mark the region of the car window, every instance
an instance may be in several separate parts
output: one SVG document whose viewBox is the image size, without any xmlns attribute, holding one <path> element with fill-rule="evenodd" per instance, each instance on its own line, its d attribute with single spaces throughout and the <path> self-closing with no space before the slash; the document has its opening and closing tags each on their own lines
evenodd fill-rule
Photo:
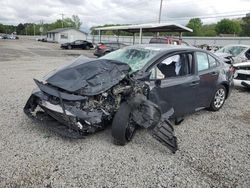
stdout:
<svg viewBox="0 0 250 188">
<path fill-rule="evenodd" d="M 156 39 L 154 38 L 152 38 L 149 43 L 156 43 Z"/>
<path fill-rule="evenodd" d="M 245 50 L 248 48 L 244 46 L 226 46 L 222 48 L 217 51 L 218 52 L 225 53 L 229 53 L 234 56 L 237 56 Z"/>
<path fill-rule="evenodd" d="M 185 76 L 193 73 L 193 55 L 190 53 L 183 53 L 179 54 L 176 54 L 172 56 L 168 57 L 164 59 L 155 66 L 150 70 L 151 74 L 150 78 L 153 79 L 163 79 L 172 77 Z"/>
<path fill-rule="evenodd" d="M 197 52 L 196 54 L 197 62 L 198 72 L 200 71 L 207 70 L 209 67 L 209 63 L 207 54 L 203 52 Z"/>
<path fill-rule="evenodd" d="M 213 57 L 210 55 L 208 55 L 209 62 L 209 66 L 210 68 L 218 66 L 217 65 L 217 60 Z"/>
<path fill-rule="evenodd" d="M 167 43 L 167 40 L 162 38 L 160 38 L 159 41 L 159 43 Z"/>
<path fill-rule="evenodd" d="M 78 40 L 79 41 L 75 41 L 75 44 L 82 44 L 82 41 Z"/>
</svg>

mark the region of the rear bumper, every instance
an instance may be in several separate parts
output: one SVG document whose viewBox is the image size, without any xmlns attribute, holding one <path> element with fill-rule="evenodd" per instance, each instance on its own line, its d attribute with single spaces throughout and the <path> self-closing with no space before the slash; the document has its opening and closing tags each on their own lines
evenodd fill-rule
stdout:
<svg viewBox="0 0 250 188">
<path fill-rule="evenodd" d="M 104 53 L 98 50 L 97 49 L 94 53 L 95 56 L 100 57 L 104 55 Z"/>
</svg>

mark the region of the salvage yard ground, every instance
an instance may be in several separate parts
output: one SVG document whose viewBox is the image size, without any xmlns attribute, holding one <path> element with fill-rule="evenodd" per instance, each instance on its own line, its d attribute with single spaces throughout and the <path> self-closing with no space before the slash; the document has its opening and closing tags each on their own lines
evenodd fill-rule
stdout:
<svg viewBox="0 0 250 188">
<path fill-rule="evenodd" d="M 21 40 L 0 40 L 0 146 L 0 187 L 106 187 L 212 187 L 250 187 L 250 92 L 234 90 L 222 109 L 218 112 L 201 111 L 193 115 L 186 117 L 182 124 L 174 127 L 178 139 L 179 149 L 175 155 L 149 135 L 146 130 L 139 130 L 132 141 L 124 147 L 115 146 L 112 142 L 110 129 L 98 133 L 79 140 L 66 139 L 31 121 L 23 112 L 23 108 L 32 90 L 35 86 L 33 78 L 40 78 L 53 69 L 72 60 L 79 55 L 85 55 L 92 58 L 93 50 L 88 51 L 82 50 L 61 50 L 58 44 L 44 43 L 31 40 Z"/>
</svg>

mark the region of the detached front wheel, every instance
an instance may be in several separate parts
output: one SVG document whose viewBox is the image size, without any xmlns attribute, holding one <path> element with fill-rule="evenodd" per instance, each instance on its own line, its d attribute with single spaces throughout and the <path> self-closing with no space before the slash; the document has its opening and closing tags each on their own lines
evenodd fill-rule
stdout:
<svg viewBox="0 0 250 188">
<path fill-rule="evenodd" d="M 222 85 L 220 85 L 217 89 L 215 93 L 209 109 L 213 111 L 218 111 L 223 105 L 225 101 L 226 97 L 226 92 L 227 94 L 226 88 Z"/>
<path fill-rule="evenodd" d="M 114 144 L 119 145 L 124 145 L 128 142 L 132 140 L 133 137 L 136 130 L 136 125 L 131 119 L 131 110 L 130 106 L 126 103 L 122 103 L 119 109 L 116 113 L 113 120 L 112 125 L 112 136 L 114 140 Z"/>
</svg>

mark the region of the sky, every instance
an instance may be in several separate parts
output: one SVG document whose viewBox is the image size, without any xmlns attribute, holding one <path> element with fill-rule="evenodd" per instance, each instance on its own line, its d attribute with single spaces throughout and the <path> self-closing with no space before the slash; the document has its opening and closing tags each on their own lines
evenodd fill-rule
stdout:
<svg viewBox="0 0 250 188">
<path fill-rule="evenodd" d="M 42 19 L 44 23 L 50 23 L 62 18 L 61 14 L 63 13 L 65 17 L 70 17 L 73 15 L 78 15 L 83 23 L 81 27 L 82 30 L 88 30 L 90 27 L 105 24 L 130 24 L 154 22 L 158 21 L 159 14 L 160 0 L 0 0 L 0 23 L 7 24 L 14 24 L 30 22 L 35 23 L 39 23 Z M 162 9 L 161 22 L 174 22 L 182 24 L 186 24 L 190 18 L 197 17 L 202 18 L 203 23 L 212 23 L 230 15 L 230 18 L 237 17 L 241 17 L 250 12 L 250 0 L 204 0 L 200 1 L 194 0 L 163 0 Z"/>
</svg>

